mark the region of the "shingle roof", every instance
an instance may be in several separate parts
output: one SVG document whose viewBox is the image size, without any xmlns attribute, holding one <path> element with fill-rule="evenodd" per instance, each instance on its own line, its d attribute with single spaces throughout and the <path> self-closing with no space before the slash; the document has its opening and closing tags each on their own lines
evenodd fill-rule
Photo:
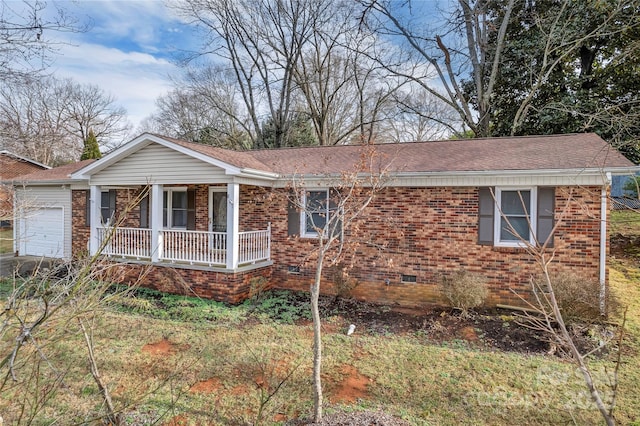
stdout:
<svg viewBox="0 0 640 426">
<path fill-rule="evenodd" d="M 70 180 L 70 174 L 75 172 L 95 161 L 93 158 L 88 160 L 85 160 L 74 163 L 70 163 L 65 165 L 46 170 L 42 170 L 21 176 L 15 179 L 16 182 L 40 182 L 44 183 L 48 181 L 54 182 Z"/>
<path fill-rule="evenodd" d="M 488 138 L 371 145 L 378 163 L 386 168 L 387 173 L 435 173 L 525 171 L 531 172 L 546 170 L 553 171 L 589 169 L 593 170 L 623 168 L 629 168 L 634 166 L 631 162 L 597 135 L 592 133 L 582 134 Z M 246 151 L 237 151 L 194 143 L 159 135 L 153 136 L 195 152 L 218 160 L 240 169 L 251 169 L 285 176 L 294 174 L 301 175 L 330 175 L 356 170 L 357 164 L 362 158 L 363 147 L 358 145 L 290 148 Z M 55 181 L 68 179 L 69 175 L 90 164 L 93 159 L 48 170 L 32 173 L 23 177 L 22 181 Z"/>
<path fill-rule="evenodd" d="M 528 170 L 552 170 L 615 167 L 629 167 L 633 165 L 630 161 L 595 134 L 585 134 L 494 138 L 374 145 L 376 154 L 382 157 L 381 162 L 391 162 L 390 172 L 452 172 L 475 171 Z M 252 156 L 267 166 L 269 170 L 284 174 L 303 174 L 336 173 L 353 169 L 361 151 L 360 146 L 347 145 L 343 146 L 297 148 L 251 151 Z"/>
</svg>

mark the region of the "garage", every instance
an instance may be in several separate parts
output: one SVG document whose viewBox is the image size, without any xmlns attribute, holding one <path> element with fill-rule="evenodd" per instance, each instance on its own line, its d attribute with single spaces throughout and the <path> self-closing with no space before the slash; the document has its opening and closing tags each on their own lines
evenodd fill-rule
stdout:
<svg viewBox="0 0 640 426">
<path fill-rule="evenodd" d="M 22 254 L 29 255 L 56 258 L 60 258 L 64 257 L 64 209 L 61 207 L 40 207 L 32 210 L 24 217 L 21 235 Z"/>
</svg>

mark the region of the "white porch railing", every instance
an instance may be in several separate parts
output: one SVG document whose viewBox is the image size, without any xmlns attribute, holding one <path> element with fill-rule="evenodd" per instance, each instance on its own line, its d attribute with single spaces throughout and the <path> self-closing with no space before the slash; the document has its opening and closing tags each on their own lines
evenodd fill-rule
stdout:
<svg viewBox="0 0 640 426">
<path fill-rule="evenodd" d="M 240 232 L 239 235 L 239 264 L 252 263 L 259 261 L 270 259 L 270 238 L 271 226 L 269 223 L 267 230 Z"/>
<path fill-rule="evenodd" d="M 159 232 L 162 237 L 162 249 L 158 260 L 164 261 L 206 265 L 211 266 L 226 266 L 227 254 L 227 234 L 223 232 L 215 232 L 180 230 L 163 230 Z M 136 228 L 126 228 L 98 227 L 98 238 L 100 247 L 109 236 L 112 236 L 105 244 L 102 253 L 106 255 L 142 259 L 151 259 L 153 251 L 151 247 L 152 236 L 150 229 Z M 238 264 L 253 263 L 270 259 L 270 224 L 267 230 L 240 232 L 238 238 Z"/>
<path fill-rule="evenodd" d="M 196 264 L 219 265 L 226 266 L 226 233 L 220 232 L 192 231 L 184 230 L 161 230 L 163 237 L 163 252 L 159 259 L 177 262 L 186 262 Z"/>
<path fill-rule="evenodd" d="M 126 257 L 132 257 L 138 259 L 149 259 L 151 256 L 151 230 L 141 228 L 107 227 L 100 227 L 98 230 L 98 243 L 100 247 L 110 237 L 104 246 L 102 253 L 108 255 Z"/>
</svg>

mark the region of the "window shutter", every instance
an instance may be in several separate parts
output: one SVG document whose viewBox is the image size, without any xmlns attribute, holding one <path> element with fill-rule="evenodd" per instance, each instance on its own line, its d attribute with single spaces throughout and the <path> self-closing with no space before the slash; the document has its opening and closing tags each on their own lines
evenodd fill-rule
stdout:
<svg viewBox="0 0 640 426">
<path fill-rule="evenodd" d="M 287 207 L 288 221 L 288 236 L 296 236 L 300 235 L 300 213 L 295 203 L 289 198 Z M 295 197 L 295 194 L 291 193 L 289 197 Z"/>
<path fill-rule="evenodd" d="M 139 203 L 140 211 L 140 228 L 149 228 L 149 196 L 148 194 L 140 200 L 140 205 Z"/>
<path fill-rule="evenodd" d="M 89 227 L 91 224 L 91 209 L 90 194 L 90 190 L 86 190 L 85 193 L 85 203 L 86 201 L 85 210 L 85 226 Z"/>
<path fill-rule="evenodd" d="M 195 216 L 196 197 L 195 190 L 189 189 L 187 192 L 187 230 L 196 230 L 196 214 Z"/>
<path fill-rule="evenodd" d="M 478 226 L 478 244 L 483 245 L 493 245 L 494 241 L 494 220 L 495 202 L 490 188 L 484 187 L 479 189 L 479 198 L 478 207 L 479 211 Z"/>
<path fill-rule="evenodd" d="M 112 225 L 116 220 L 116 212 L 117 190 L 113 189 L 109 189 L 109 219 L 110 217 L 112 221 Z"/>
<path fill-rule="evenodd" d="M 555 193 L 555 188 L 551 187 L 543 187 L 538 188 L 537 229 L 537 233 L 536 237 L 540 245 L 544 244 L 548 237 L 549 239 L 548 247 L 553 247 L 553 237 L 552 232 L 554 225 Z"/>
</svg>

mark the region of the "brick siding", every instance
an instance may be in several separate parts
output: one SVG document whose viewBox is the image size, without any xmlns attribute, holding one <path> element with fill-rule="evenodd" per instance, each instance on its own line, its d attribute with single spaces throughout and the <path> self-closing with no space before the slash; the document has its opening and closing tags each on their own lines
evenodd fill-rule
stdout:
<svg viewBox="0 0 640 426">
<path fill-rule="evenodd" d="M 346 254 L 338 265 L 328 265 L 323 276 L 322 292 L 330 294 L 345 290 L 338 284 L 347 278 L 353 289 L 347 292 L 355 298 L 383 303 L 418 306 L 444 302 L 437 286 L 441 276 L 464 270 L 480 274 L 486 278 L 490 292 L 488 304 L 523 305 L 519 295 L 529 297 L 529 277 L 539 274 L 539 269 L 531 255 L 521 248 L 494 247 L 478 244 L 478 187 L 457 188 L 388 188 L 381 192 L 350 229 L 345 230 Z M 241 273 L 226 273 L 196 269 L 153 267 L 144 280 L 144 285 L 170 292 L 194 292 L 200 296 L 236 303 L 248 295 L 251 278 L 257 275 L 268 277 L 272 287 L 307 291 L 315 273 L 314 256 L 315 239 L 288 236 L 287 217 L 287 190 L 242 185 L 240 189 L 240 231 L 263 229 L 271 222 L 272 259 L 274 266 Z M 556 187 L 555 219 L 563 218 L 555 234 L 555 255 L 552 272 L 571 272 L 587 279 L 597 280 L 599 275 L 600 187 Z M 74 256 L 87 244 L 88 228 L 84 226 L 84 191 L 73 191 Z M 208 230 L 208 185 L 192 185 L 196 192 L 196 229 Z M 139 226 L 139 211 L 134 208 L 125 222 L 127 226 Z M 138 274 L 141 266 L 127 265 L 129 281 Z M 401 282 L 402 274 L 416 276 L 416 282 L 409 283 Z M 119 190 L 118 199 L 126 199 L 125 190 Z M 299 273 L 289 272 L 290 267 L 299 268 Z"/>
</svg>

